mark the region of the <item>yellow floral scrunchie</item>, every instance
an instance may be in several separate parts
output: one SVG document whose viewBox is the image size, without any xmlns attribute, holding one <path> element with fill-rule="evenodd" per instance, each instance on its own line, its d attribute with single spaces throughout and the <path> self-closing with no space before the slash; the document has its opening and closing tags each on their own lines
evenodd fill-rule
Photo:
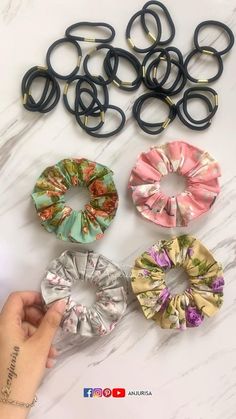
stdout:
<svg viewBox="0 0 236 419">
<path fill-rule="evenodd" d="M 224 281 L 222 267 L 214 258 L 210 252 L 196 238 L 187 235 L 184 235 L 167 240 L 160 240 L 137 259 L 131 273 L 132 288 L 138 299 L 144 314 L 147 319 L 152 319 L 164 329 L 185 329 L 188 327 L 198 327 L 202 322 L 205 315 L 209 317 L 214 315 L 222 305 L 223 301 L 223 291 Z M 183 266 L 189 276 L 190 286 L 183 294 L 179 294 L 172 296 L 165 283 L 165 274 L 170 268 Z"/>
</svg>

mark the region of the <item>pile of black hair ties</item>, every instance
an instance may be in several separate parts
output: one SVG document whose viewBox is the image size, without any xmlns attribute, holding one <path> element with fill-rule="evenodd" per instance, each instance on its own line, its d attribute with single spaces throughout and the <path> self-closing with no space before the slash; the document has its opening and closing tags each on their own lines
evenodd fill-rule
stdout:
<svg viewBox="0 0 236 419">
<path fill-rule="evenodd" d="M 89 135 L 98 138 L 106 138 L 114 135 L 121 131 L 125 124 L 126 118 L 122 109 L 110 103 L 108 86 L 111 82 L 118 88 L 127 92 L 132 92 L 138 89 L 143 83 L 148 91 L 139 96 L 133 106 L 133 115 L 141 129 L 148 134 L 156 135 L 162 132 L 178 116 L 182 123 L 190 129 L 200 131 L 209 127 L 218 108 L 218 95 L 216 91 L 207 85 L 219 79 L 223 72 L 223 56 L 230 51 L 234 44 L 234 35 L 228 26 L 218 21 L 208 20 L 199 24 L 195 30 L 193 40 L 194 48 L 185 59 L 179 49 L 169 45 L 175 37 L 175 26 L 168 10 L 165 5 L 158 1 L 148 1 L 143 7 L 131 17 L 126 29 L 126 38 L 129 46 L 134 53 L 121 48 L 113 47 L 110 43 L 115 39 L 115 29 L 107 23 L 93 22 L 80 22 L 72 25 L 66 29 L 65 36 L 52 44 L 49 48 L 46 55 L 46 66 L 34 66 L 24 75 L 21 88 L 24 108 L 32 112 L 48 113 L 56 106 L 60 98 L 60 86 L 58 80 L 65 80 L 63 96 L 63 101 L 66 108 L 75 118 L 80 127 Z M 68 74 L 64 75 L 56 72 L 51 63 L 51 56 L 55 48 L 62 44 L 69 44 L 75 49 L 78 59 L 75 68 Z M 211 46 L 200 44 L 199 38 L 202 27 L 217 27 L 229 37 L 227 47 L 223 50 L 219 51 Z M 208 55 L 217 65 L 217 74 L 209 79 L 203 76 L 197 79 L 190 72 L 191 67 L 190 63 L 193 58 L 204 54 Z M 143 120 L 141 116 L 147 102 L 152 99 L 156 115 L 158 115 L 158 105 L 162 102 L 166 105 L 169 113 L 165 121 L 159 122 L 150 122 Z M 188 104 L 192 99 L 197 99 L 206 105 L 207 115 L 204 119 L 195 119 L 191 116 Z M 89 61 L 92 55 L 105 51 L 102 74 L 91 74 L 89 67 Z M 90 38 L 75 35 L 75 31 L 84 27 L 100 27 L 104 33 L 104 38 Z M 137 45 L 132 35 L 133 25 L 137 24 L 149 40 L 149 46 L 143 49 Z M 122 80 L 119 76 L 120 59 L 132 67 L 135 73 L 135 79 L 131 81 Z M 118 114 L 118 126 L 110 132 L 102 128 L 106 122 L 109 109 Z M 33 97 L 34 83 L 36 79 L 44 79 L 43 87 L 38 100 Z M 82 57 L 81 42 L 91 42 L 97 44 L 88 54 Z M 160 17 L 164 14 L 169 27 L 169 36 L 165 37 Z M 72 107 L 69 102 L 68 92 L 73 87 L 76 96 Z M 174 102 L 173 97 L 183 91 L 188 82 L 189 85 L 178 102 Z M 154 24 L 155 29 L 151 31 L 149 27 L 152 22 L 152 29 Z M 83 71 L 80 70 L 83 57 Z M 145 54 L 141 61 L 141 54 Z M 193 82 L 196 86 L 190 87 Z"/>
</svg>

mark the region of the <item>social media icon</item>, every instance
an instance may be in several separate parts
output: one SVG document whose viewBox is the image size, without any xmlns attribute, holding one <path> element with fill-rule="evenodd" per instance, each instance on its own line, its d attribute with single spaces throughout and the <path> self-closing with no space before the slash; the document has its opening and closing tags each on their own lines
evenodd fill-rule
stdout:
<svg viewBox="0 0 236 419">
<path fill-rule="evenodd" d="M 125 389 L 123 388 L 114 388 L 112 391 L 112 396 L 116 398 L 120 398 L 125 397 Z"/>
<path fill-rule="evenodd" d="M 102 397 L 102 388 L 94 388 L 93 391 L 93 397 Z"/>
<path fill-rule="evenodd" d="M 93 389 L 91 388 L 84 388 L 84 397 L 93 397 Z"/>
<path fill-rule="evenodd" d="M 109 388 L 105 388 L 103 391 L 103 396 L 106 397 L 111 397 L 112 393 L 111 389 Z"/>
</svg>

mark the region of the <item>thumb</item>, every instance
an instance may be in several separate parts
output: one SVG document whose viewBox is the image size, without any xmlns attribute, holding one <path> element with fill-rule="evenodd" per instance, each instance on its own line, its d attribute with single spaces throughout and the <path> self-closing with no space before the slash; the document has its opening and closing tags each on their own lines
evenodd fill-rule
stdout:
<svg viewBox="0 0 236 419">
<path fill-rule="evenodd" d="M 67 303 L 67 299 L 62 299 L 64 300 L 59 300 L 52 305 L 48 310 L 44 316 L 37 331 L 35 333 L 32 338 L 34 338 L 44 346 L 46 350 L 49 350 L 57 330 L 60 325 Z"/>
</svg>

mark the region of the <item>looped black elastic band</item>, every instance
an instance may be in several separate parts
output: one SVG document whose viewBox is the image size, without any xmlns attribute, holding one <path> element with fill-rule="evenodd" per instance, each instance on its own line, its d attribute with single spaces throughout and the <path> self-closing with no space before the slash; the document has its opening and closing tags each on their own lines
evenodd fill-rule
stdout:
<svg viewBox="0 0 236 419">
<path fill-rule="evenodd" d="M 82 56 L 82 52 L 80 47 L 78 43 L 73 39 L 65 38 L 61 38 L 53 43 L 49 48 L 46 55 L 46 60 L 49 72 L 55 77 L 60 78 L 58 79 L 66 80 L 76 75 L 79 70 Z M 59 45 L 65 43 L 69 43 L 75 46 L 78 55 L 78 59 L 77 64 L 74 69 L 70 74 L 64 75 L 63 75 L 59 73 L 54 70 L 51 64 L 51 55 L 54 49 Z"/>
<path fill-rule="evenodd" d="M 127 26 L 126 31 L 126 38 L 131 48 L 137 52 L 141 53 L 145 53 L 156 47 L 159 43 L 162 32 L 161 23 L 159 17 L 156 13 L 151 10 L 147 9 L 142 9 L 133 15 L 130 20 Z M 154 17 L 157 27 L 157 34 L 155 37 L 149 30 L 147 33 L 148 37 L 152 40 L 153 44 L 146 48 L 140 48 L 136 46 L 131 37 L 131 31 L 133 24 L 137 17 L 141 16 L 141 17 L 146 15 L 147 14 L 151 15 Z"/>
<path fill-rule="evenodd" d="M 175 55 L 176 56 L 174 59 L 176 60 L 174 61 L 177 61 L 182 65 L 184 65 L 184 60 L 182 52 L 177 48 L 173 46 L 169 46 L 165 48 L 165 52 L 166 51 L 169 53 L 174 53 Z M 179 59 L 177 60 L 176 59 L 176 57 Z"/>
<path fill-rule="evenodd" d="M 107 110 L 111 109 L 114 110 L 120 114 L 121 120 L 120 124 L 117 128 L 112 131 L 105 133 L 101 133 L 87 132 L 87 129 L 85 129 L 87 133 L 92 136 L 98 138 L 107 138 L 118 134 L 123 128 L 125 124 L 126 120 L 125 114 L 124 113 L 122 109 L 114 105 L 109 105 L 107 108 Z"/>
<path fill-rule="evenodd" d="M 51 111 L 57 104 L 60 98 L 60 88 L 58 83 L 56 79 L 49 73 L 47 68 L 39 66 L 34 66 L 26 72 L 22 80 L 21 87 L 23 101 L 23 105 L 28 111 L 35 112 L 46 113 Z M 45 79 L 45 83 L 40 99 L 36 102 L 34 99 L 31 91 L 33 82 L 39 78 Z"/>
<path fill-rule="evenodd" d="M 166 45 L 170 43 L 171 43 L 175 36 L 175 26 L 170 14 L 166 6 L 162 3 L 158 1 L 149 1 L 143 6 L 143 10 L 149 10 L 149 6 L 157 6 L 161 8 L 165 15 L 169 25 L 170 29 L 170 35 L 168 39 L 164 40 L 162 40 L 160 39 L 158 43 L 160 45 Z M 141 18 L 142 25 L 144 29 L 147 34 L 150 34 L 150 32 L 146 24 L 144 15 L 142 15 Z"/>
<path fill-rule="evenodd" d="M 170 47 L 165 49 L 161 48 L 156 48 L 149 52 L 145 57 L 142 64 L 143 79 L 146 87 L 152 90 L 171 96 L 178 94 L 185 86 L 187 81 L 187 76 L 183 64 L 183 58 L 181 53 L 176 47 Z M 168 80 L 170 76 L 173 65 L 177 67 L 178 71 L 176 76 L 170 87 L 165 87 L 166 84 L 168 84 Z M 161 61 L 166 61 L 166 70 L 160 81 L 157 76 L 159 72 L 158 67 Z M 159 53 L 159 56 L 150 63 L 146 69 L 146 65 L 150 59 L 155 53 Z M 171 58 L 170 53 L 175 53 L 177 60 Z"/>
<path fill-rule="evenodd" d="M 106 111 L 104 109 L 101 103 L 91 91 L 87 89 L 81 89 L 81 93 L 85 92 L 89 94 L 96 102 L 100 109 L 100 116 L 101 120 L 99 124 L 95 127 L 88 127 L 88 120 L 90 117 L 90 115 L 85 115 L 84 120 L 84 121 L 81 120 L 81 116 L 78 113 L 77 109 L 76 107 L 75 113 L 76 119 L 78 123 L 85 132 L 91 136 L 98 138 L 107 138 L 115 135 L 119 133 L 123 128 L 125 124 L 126 120 L 126 118 L 124 112 L 119 107 L 112 105 L 108 105 Z M 116 111 L 120 114 L 121 117 L 121 121 L 118 127 L 113 130 L 113 131 L 105 133 L 101 133 L 97 132 L 102 126 L 104 124 L 105 120 L 105 113 L 108 109 L 112 109 Z"/>
<path fill-rule="evenodd" d="M 198 51 L 203 52 L 205 48 L 209 49 L 209 47 L 206 47 L 200 46 L 199 41 L 199 33 L 202 28 L 206 26 L 217 26 L 223 29 L 227 34 L 229 38 L 229 42 L 228 46 L 224 49 L 220 51 L 217 51 L 219 55 L 223 55 L 230 51 L 234 44 L 234 35 L 232 31 L 228 26 L 221 22 L 219 21 L 209 20 L 203 22 L 199 24 L 195 30 L 194 35 L 194 43 L 195 47 Z"/>
<path fill-rule="evenodd" d="M 84 70 L 87 76 L 95 83 L 101 85 L 107 84 L 111 83 L 114 79 L 116 75 L 118 66 L 118 56 L 115 50 L 111 45 L 107 44 L 101 44 L 93 49 L 85 56 L 83 64 Z M 112 52 L 114 60 L 113 67 L 107 79 L 108 80 L 105 80 L 98 77 L 100 76 L 95 76 L 91 74 L 88 68 L 88 61 L 89 59 L 93 54 L 102 49 L 107 49 Z"/>
<path fill-rule="evenodd" d="M 77 82 L 76 91 L 76 97 L 75 102 L 76 106 L 80 106 L 82 110 L 81 115 L 83 111 L 87 116 L 91 116 L 95 117 L 99 116 L 101 111 L 100 106 L 93 106 L 97 103 L 96 102 L 93 98 L 93 100 L 89 106 L 89 107 L 85 105 L 82 99 L 82 94 L 81 96 L 82 91 L 81 86 L 84 82 L 85 81 L 81 79 Z M 102 111 L 106 111 L 109 105 L 109 96 L 108 89 L 106 84 L 101 85 L 101 87 L 103 94 L 103 103 L 102 103 L 100 98 L 99 97 L 98 91 L 94 83 L 90 81 L 90 87 L 92 84 L 95 89 L 91 89 L 93 90 L 93 95 L 95 95 L 99 101 L 99 103 L 102 107 Z M 104 80 L 100 75 L 99 78 L 101 81 L 105 81 Z"/>
<path fill-rule="evenodd" d="M 77 41 L 89 42 L 100 43 L 108 43 L 112 42 L 115 36 L 115 29 L 109 24 L 101 22 L 79 22 L 72 25 L 67 28 L 65 34 L 67 38 L 73 39 Z M 105 38 L 99 38 L 85 37 L 73 35 L 72 32 L 82 26 L 97 27 L 102 27 L 107 29 L 110 30 L 111 34 L 109 37 Z"/>
<path fill-rule="evenodd" d="M 194 123 L 190 123 L 187 116 L 186 117 L 185 113 L 183 109 L 183 114 L 181 110 L 183 105 L 184 99 L 183 97 L 176 105 L 178 117 L 184 125 L 193 130 L 200 131 L 204 130 L 210 127 L 211 125 L 211 118 L 209 121 L 202 125 L 201 126 L 199 122 L 195 121 Z M 200 99 L 204 101 L 208 107 L 210 114 L 213 112 L 213 107 L 211 102 L 208 97 L 202 94 L 198 93 L 192 93 L 188 94 L 188 100 L 196 98 Z"/>
<path fill-rule="evenodd" d="M 86 88 L 82 88 L 81 90 L 80 88 L 80 94 L 85 93 L 89 95 L 96 104 L 100 111 L 99 118 L 100 116 L 100 121 L 97 125 L 93 127 L 89 127 L 87 124 L 88 122 L 88 118 L 91 117 L 90 111 L 84 113 L 84 117 L 82 122 L 82 116 L 80 110 L 79 103 L 78 106 L 75 106 L 75 116 L 77 121 L 81 128 L 91 135 L 91 133 L 100 129 L 103 125 L 105 121 L 105 117 L 104 108 L 103 106 L 97 97 L 92 91 Z M 97 118 L 99 116 L 95 115 L 97 116 L 93 116 L 93 118 Z"/>
<path fill-rule="evenodd" d="M 145 56 L 142 64 L 142 68 L 143 80 L 147 88 L 151 89 L 152 90 L 162 86 L 167 80 L 170 74 L 171 70 L 171 59 L 169 53 L 166 49 L 160 48 L 154 48 Z M 167 64 L 165 73 L 161 80 L 161 81 L 154 80 L 152 72 L 154 67 L 160 60 L 164 60 Z M 151 61 L 151 62 L 146 69 L 146 66 L 151 57 L 157 53 L 159 53 L 159 56 L 155 59 Z"/>
<path fill-rule="evenodd" d="M 187 78 L 191 81 L 195 83 L 202 83 L 200 84 L 206 83 L 210 83 L 216 81 L 222 75 L 223 69 L 223 62 L 221 56 L 214 48 L 207 46 L 203 47 L 202 46 L 202 51 L 199 51 L 199 49 L 194 49 L 187 57 L 185 61 L 184 67 L 187 75 Z M 193 56 L 197 55 L 195 54 L 206 54 L 211 56 L 215 59 L 217 60 L 218 66 L 218 71 L 216 75 L 212 77 L 207 79 L 202 77 L 198 79 L 191 76 L 189 72 L 188 71 L 188 67 L 189 63 Z"/>
<path fill-rule="evenodd" d="M 209 87 L 203 86 L 201 87 L 193 87 L 186 90 L 183 97 L 183 111 L 186 116 L 191 123 L 195 124 L 203 124 L 212 120 L 217 111 L 218 107 L 218 95 L 216 91 Z M 197 93 L 203 92 L 206 94 L 210 94 L 212 98 L 211 104 L 212 106 L 212 110 L 211 110 L 209 115 L 201 120 L 197 120 L 195 119 L 189 114 L 188 109 L 188 100 L 191 99 L 192 92 Z M 202 94 L 198 97 L 202 99 L 203 99 L 203 96 L 208 97 Z"/>
<path fill-rule="evenodd" d="M 175 119 L 176 115 L 176 106 L 172 100 L 167 96 L 161 93 L 150 92 L 143 95 L 136 100 L 133 107 L 133 115 L 141 129 L 148 134 L 153 135 L 160 134 L 163 130 L 167 128 L 171 122 Z M 144 103 L 151 98 L 155 99 L 160 100 L 166 104 L 169 108 L 169 113 L 168 117 L 165 121 L 153 123 L 144 121 L 141 118 L 141 114 Z M 157 127 L 159 129 L 149 129 Z"/>
<path fill-rule="evenodd" d="M 63 97 L 63 101 L 66 108 L 70 113 L 75 114 L 75 112 L 74 108 L 71 107 L 68 100 L 68 91 L 72 83 L 76 81 L 76 87 L 78 83 L 78 82 L 85 83 L 89 84 L 95 96 L 97 96 L 97 89 L 94 83 L 86 76 L 84 76 L 76 75 L 67 80 L 67 81 L 64 87 Z M 92 109 L 95 103 L 96 102 L 92 99 L 90 106 L 91 108 Z M 85 110 L 82 110 L 80 114 L 83 115 L 85 114 Z M 76 93 L 75 96 L 75 103 L 76 105 L 77 98 Z"/>
<path fill-rule="evenodd" d="M 135 71 L 137 76 L 134 80 L 130 82 L 121 80 L 116 74 L 114 78 L 113 83 L 119 88 L 126 91 L 132 91 L 137 90 L 140 86 L 142 81 L 142 77 L 141 64 L 137 58 L 131 53 L 123 49 L 119 48 L 114 48 L 116 53 L 119 59 L 121 57 L 128 61 L 129 64 L 133 67 Z M 108 76 L 111 76 L 112 71 L 113 67 L 112 61 L 113 59 L 113 54 L 112 50 L 108 51 L 108 52 L 104 61 L 104 68 Z M 118 67 L 119 69 L 119 65 L 118 63 Z"/>
<path fill-rule="evenodd" d="M 161 88 L 161 92 L 169 96 L 173 96 L 176 95 L 182 91 L 185 86 L 187 81 L 187 77 L 184 66 L 182 65 L 177 61 L 173 59 L 170 60 L 170 61 L 172 65 L 175 65 L 178 69 L 177 75 L 171 86 L 168 88 L 166 88 L 164 84 Z M 167 83 L 168 82 L 168 78 L 166 82 Z"/>
</svg>

